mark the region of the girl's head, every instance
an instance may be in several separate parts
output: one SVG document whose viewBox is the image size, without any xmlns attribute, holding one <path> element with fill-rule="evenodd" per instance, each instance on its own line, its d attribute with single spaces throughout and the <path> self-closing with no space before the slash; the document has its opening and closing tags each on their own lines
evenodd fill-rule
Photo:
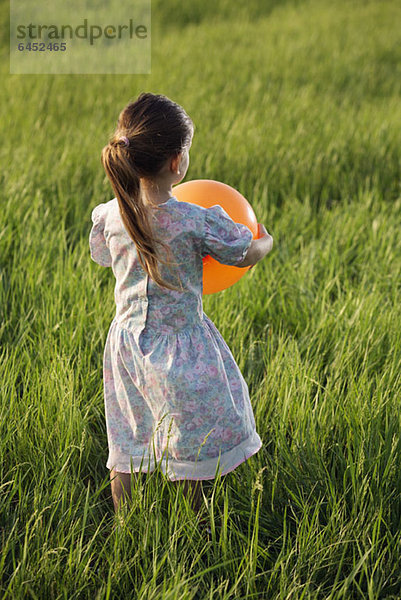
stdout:
<svg viewBox="0 0 401 600">
<path fill-rule="evenodd" d="M 185 175 L 189 161 L 188 154 L 194 131 L 194 124 L 183 108 L 165 96 L 148 93 L 141 93 L 135 102 L 128 104 L 120 113 L 116 129 L 109 142 L 102 150 L 101 160 L 106 173 L 110 181 L 119 204 L 121 217 L 128 234 L 136 246 L 140 263 L 151 278 L 159 285 L 175 290 L 183 290 L 162 279 L 157 262 L 169 265 L 174 263 L 162 260 L 156 245 L 161 244 L 170 256 L 170 248 L 163 242 L 154 237 L 151 220 L 153 210 L 160 210 L 158 204 L 153 202 L 150 191 L 158 192 L 160 185 L 171 189 L 171 184 L 180 182 Z"/>
</svg>

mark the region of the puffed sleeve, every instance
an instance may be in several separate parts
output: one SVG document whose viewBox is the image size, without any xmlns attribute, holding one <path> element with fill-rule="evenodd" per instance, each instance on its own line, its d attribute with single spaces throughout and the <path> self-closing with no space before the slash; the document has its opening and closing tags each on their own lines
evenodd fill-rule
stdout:
<svg viewBox="0 0 401 600">
<path fill-rule="evenodd" d="M 93 225 L 89 237 L 90 254 L 92 259 L 98 264 L 105 267 L 110 267 L 112 263 L 111 255 L 104 236 L 105 217 L 104 212 L 104 204 L 100 204 L 94 208 L 91 214 L 91 218 Z"/>
<path fill-rule="evenodd" d="M 209 255 L 220 263 L 234 266 L 244 259 L 253 239 L 252 233 L 248 227 L 240 223 L 234 222 L 224 209 L 219 205 L 215 205 L 205 210 L 205 213 L 202 257 Z"/>
</svg>

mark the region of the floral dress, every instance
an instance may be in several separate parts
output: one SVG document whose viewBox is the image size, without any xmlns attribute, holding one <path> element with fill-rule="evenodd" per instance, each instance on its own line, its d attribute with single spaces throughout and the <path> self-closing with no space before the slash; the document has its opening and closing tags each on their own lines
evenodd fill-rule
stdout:
<svg viewBox="0 0 401 600">
<path fill-rule="evenodd" d="M 252 241 L 252 232 L 245 225 L 234 222 L 219 204 L 206 208 L 171 197 L 152 213 L 154 231 L 172 250 L 172 260 L 178 264 L 170 270 L 168 266 L 159 263 L 162 277 L 175 285 L 181 280 L 183 292 L 161 288 L 149 277 L 139 262 L 137 251 L 122 222 L 117 199 L 95 206 L 91 215 L 93 225 L 89 236 L 90 256 L 99 265 L 112 268 L 115 278 L 114 296 L 117 310 L 108 332 L 103 355 L 104 404 L 109 452 L 106 467 L 121 472 L 151 472 L 160 464 L 160 469 L 171 481 L 184 479 L 205 480 L 230 472 L 260 449 L 263 443 L 257 432 L 247 385 L 229 348 L 219 331 L 203 310 L 203 257 L 210 255 L 222 264 L 235 265 L 243 260 Z"/>
</svg>

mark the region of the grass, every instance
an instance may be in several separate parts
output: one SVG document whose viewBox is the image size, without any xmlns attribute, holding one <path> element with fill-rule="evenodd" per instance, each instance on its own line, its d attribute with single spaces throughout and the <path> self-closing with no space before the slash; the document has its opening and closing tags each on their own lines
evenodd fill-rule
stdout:
<svg viewBox="0 0 401 600">
<path fill-rule="evenodd" d="M 182 600 L 242 598 L 352 600 L 400 599 L 401 595 L 401 477 L 401 429 L 399 402 L 401 387 L 401 248 L 399 230 L 401 215 L 400 161 L 401 138 L 399 4 L 394 1 L 253 1 L 241 8 L 226 0 L 210 3 L 153 0 L 152 7 L 152 75 L 129 76 L 8 75 L 8 5 L 1 3 L 2 41 L 1 144 L 0 325 L 1 434 L 0 439 L 0 592 L 3 599 L 121 598 Z M 157 470 L 139 479 L 125 524 L 114 529 L 103 405 L 102 356 L 107 330 L 115 312 L 112 272 L 91 262 L 88 244 L 91 208 L 113 197 L 100 164 L 100 153 L 123 105 L 143 90 L 166 94 L 184 106 L 196 124 L 187 179 L 208 178 L 226 182 L 242 192 L 275 240 L 274 251 L 230 289 L 204 298 L 204 309 L 225 337 L 247 381 L 263 449 L 229 475 L 206 484 L 204 514 L 210 514 L 212 542 L 205 541 L 188 506 Z"/>
</svg>

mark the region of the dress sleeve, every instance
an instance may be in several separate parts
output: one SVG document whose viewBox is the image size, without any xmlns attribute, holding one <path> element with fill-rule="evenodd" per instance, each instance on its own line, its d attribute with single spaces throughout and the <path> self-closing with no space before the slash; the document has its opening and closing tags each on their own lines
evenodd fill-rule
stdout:
<svg viewBox="0 0 401 600">
<path fill-rule="evenodd" d="M 104 232 L 105 217 L 103 207 L 104 209 L 104 204 L 100 204 L 94 208 L 91 214 L 91 218 L 93 225 L 89 237 L 90 254 L 92 259 L 98 264 L 105 267 L 110 267 L 112 263 L 111 255 L 105 239 Z"/>
<path fill-rule="evenodd" d="M 253 239 L 253 235 L 248 227 L 240 223 L 235 223 L 223 208 L 219 205 L 215 205 L 205 210 L 203 245 L 203 250 L 202 257 L 209 255 L 220 263 L 234 266 L 244 259 Z"/>
</svg>

